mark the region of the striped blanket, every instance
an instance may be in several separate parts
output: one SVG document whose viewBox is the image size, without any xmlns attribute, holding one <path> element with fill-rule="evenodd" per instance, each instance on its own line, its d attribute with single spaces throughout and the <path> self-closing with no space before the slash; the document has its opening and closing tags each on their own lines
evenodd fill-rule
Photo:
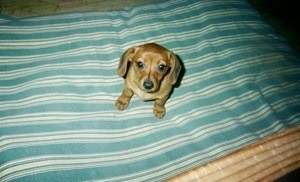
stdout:
<svg viewBox="0 0 300 182">
<path fill-rule="evenodd" d="M 212 1 L 186 0 L 171 0 L 153 4 L 148 4 L 114 11 L 100 12 L 86 12 L 20 19 L 0 14 L 0 181 L 94 181 L 155 181 L 164 180 L 185 171 L 231 153 L 271 135 L 276 134 L 300 124 L 300 96 L 299 81 L 300 75 L 299 58 L 281 37 L 277 36 L 275 31 L 267 25 L 245 0 Z M 126 111 L 118 111 L 113 104 L 122 91 L 124 80 L 116 75 L 119 59 L 123 52 L 133 45 L 139 45 L 148 42 L 157 42 L 177 54 L 183 62 L 184 68 L 183 77 L 166 104 L 167 114 L 159 121 L 152 113 L 153 102 L 144 102 L 134 96 Z"/>
</svg>

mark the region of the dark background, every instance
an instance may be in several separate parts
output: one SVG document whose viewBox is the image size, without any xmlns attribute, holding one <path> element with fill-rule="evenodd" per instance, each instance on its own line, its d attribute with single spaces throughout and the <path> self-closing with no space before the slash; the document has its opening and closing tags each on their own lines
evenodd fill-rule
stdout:
<svg viewBox="0 0 300 182">
<path fill-rule="evenodd" d="M 300 8 L 299 1 L 291 0 L 247 0 L 261 15 L 272 27 L 276 29 L 279 34 L 284 37 L 295 50 L 300 54 Z"/>
</svg>

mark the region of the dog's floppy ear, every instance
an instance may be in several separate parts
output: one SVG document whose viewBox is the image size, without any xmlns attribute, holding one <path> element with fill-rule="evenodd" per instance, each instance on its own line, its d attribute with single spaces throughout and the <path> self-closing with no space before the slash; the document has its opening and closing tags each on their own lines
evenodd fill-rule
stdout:
<svg viewBox="0 0 300 182">
<path fill-rule="evenodd" d="M 118 74 L 121 78 L 122 77 L 126 74 L 127 71 L 128 61 L 131 61 L 133 57 L 137 50 L 137 48 L 138 47 L 134 46 L 132 47 L 125 52 L 123 54 L 121 58 L 120 59 L 118 70 Z"/>
<path fill-rule="evenodd" d="M 170 56 L 171 69 L 169 77 L 170 81 L 170 82 L 173 86 L 176 82 L 181 70 L 181 66 L 180 62 L 175 54 L 171 51 L 170 54 L 169 58 Z"/>
</svg>

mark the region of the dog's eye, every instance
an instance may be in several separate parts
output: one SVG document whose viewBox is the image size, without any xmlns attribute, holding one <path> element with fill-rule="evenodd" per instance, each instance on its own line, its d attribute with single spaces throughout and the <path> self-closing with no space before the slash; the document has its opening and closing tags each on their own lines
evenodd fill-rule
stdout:
<svg viewBox="0 0 300 182">
<path fill-rule="evenodd" d="M 136 64 L 139 69 L 143 69 L 144 65 L 143 63 L 139 61 L 139 62 L 136 63 Z"/>
<path fill-rule="evenodd" d="M 164 70 L 165 69 L 165 65 L 159 65 L 158 67 L 158 71 L 160 71 L 160 72 Z"/>
</svg>

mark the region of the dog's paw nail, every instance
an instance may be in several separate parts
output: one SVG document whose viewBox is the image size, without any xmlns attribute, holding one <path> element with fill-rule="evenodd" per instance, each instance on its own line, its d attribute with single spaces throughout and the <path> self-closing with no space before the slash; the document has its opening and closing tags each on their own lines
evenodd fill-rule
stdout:
<svg viewBox="0 0 300 182">
<path fill-rule="evenodd" d="M 155 116 L 160 119 L 163 118 L 166 112 L 165 108 L 154 108 L 154 110 L 153 111 Z"/>
<path fill-rule="evenodd" d="M 118 99 L 115 104 L 116 108 L 120 110 L 125 110 L 127 108 L 128 104 L 123 102 Z"/>
</svg>

